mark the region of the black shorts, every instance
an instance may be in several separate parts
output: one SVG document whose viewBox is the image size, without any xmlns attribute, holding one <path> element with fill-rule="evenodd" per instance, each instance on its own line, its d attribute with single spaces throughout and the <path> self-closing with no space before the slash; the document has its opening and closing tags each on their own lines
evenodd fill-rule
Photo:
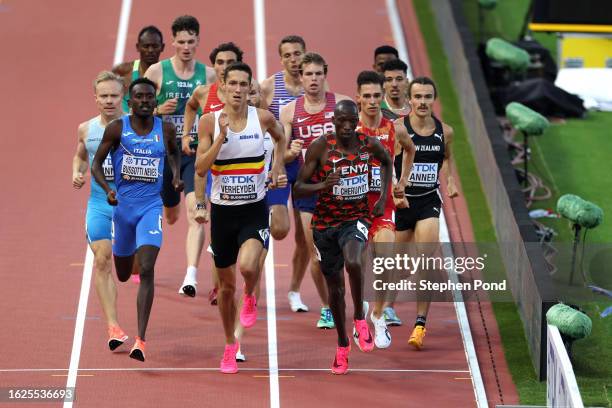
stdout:
<svg viewBox="0 0 612 408">
<path fill-rule="evenodd" d="M 409 208 L 400 208 L 396 209 L 395 216 L 396 231 L 414 230 L 417 222 L 429 218 L 439 218 L 441 209 L 442 202 L 438 191 L 436 191 L 426 195 L 417 197 L 407 197 L 409 204 Z"/>
<path fill-rule="evenodd" d="M 176 192 L 172 184 L 173 174 L 166 155 L 164 164 L 163 185 L 161 195 L 164 207 L 170 208 L 174 207 L 180 203 L 180 193 Z M 180 176 L 184 183 L 184 194 L 186 195 L 194 190 L 195 161 L 196 157 L 195 154 L 189 156 L 182 154 L 181 155 Z"/>
<path fill-rule="evenodd" d="M 323 230 L 313 229 L 313 235 L 315 248 L 317 257 L 320 263 L 322 273 L 326 276 L 331 276 L 343 270 L 344 265 L 343 248 L 348 241 L 352 240 L 367 243 L 369 223 L 363 220 L 357 220 L 343 223 L 336 227 L 331 227 Z"/>
<path fill-rule="evenodd" d="M 226 268 L 236 263 L 239 251 L 242 244 L 249 239 L 256 239 L 261 242 L 264 247 L 267 248 L 269 237 L 268 208 L 264 199 L 257 202 L 241 205 L 232 206 L 211 204 L 210 223 L 211 221 L 211 247 L 216 268 Z"/>
</svg>

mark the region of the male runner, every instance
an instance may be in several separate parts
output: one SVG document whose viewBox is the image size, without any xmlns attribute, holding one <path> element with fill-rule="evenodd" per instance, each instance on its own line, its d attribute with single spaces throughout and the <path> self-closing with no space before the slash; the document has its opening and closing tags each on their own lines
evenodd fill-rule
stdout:
<svg viewBox="0 0 612 408">
<path fill-rule="evenodd" d="M 88 201 L 85 227 L 88 242 L 94 255 L 94 284 L 108 327 L 109 338 L 108 343 L 110 349 L 114 350 L 126 341 L 128 337 L 119 326 L 117 319 L 116 304 L 117 292 L 115 282 L 111 273 L 111 256 L 112 252 L 111 235 L 112 208 L 106 201 L 106 194 L 100 185 L 92 178 L 90 196 Z M 123 90 L 123 80 L 112 72 L 102 71 L 96 78 L 94 82 L 95 99 L 99 115 L 79 125 L 77 149 L 73 159 L 73 167 L 72 183 L 74 188 L 81 189 L 85 183 L 84 175 L 91 164 L 100 143 L 105 128 L 108 124 L 122 115 L 121 103 Z M 103 164 L 104 174 L 114 189 L 112 166 L 110 157 L 106 157 Z"/>
<path fill-rule="evenodd" d="M 197 86 L 202 85 L 215 80 L 214 70 L 195 60 L 195 55 L 199 42 L 199 23 L 195 17 L 189 16 L 180 16 L 174 20 L 172 25 L 173 43 L 176 52 L 174 56 L 151 66 L 144 76 L 153 81 L 158 87 L 157 97 L 158 105 L 156 113 L 162 115 L 163 120 L 171 122 L 175 125 L 178 147 L 182 147 L 181 136 L 183 132 L 183 116 L 186 103 Z M 204 227 L 195 220 L 196 210 L 196 200 L 194 192 L 194 170 L 195 156 L 182 153 L 181 158 L 181 178 L 185 183 L 185 205 L 187 213 L 188 228 L 186 241 L 187 266 L 186 277 L 188 290 L 185 294 L 192 297 L 196 296 L 196 283 L 197 268 L 204 240 Z M 164 166 L 166 171 L 162 193 L 162 198 L 164 205 L 164 215 L 167 221 L 171 225 L 177 221 L 180 213 L 180 194 L 175 191 L 171 184 L 172 177 L 169 171 L 169 166 Z M 197 127 L 189 130 L 196 144 Z"/>
<path fill-rule="evenodd" d="M 293 191 L 298 197 L 318 193 L 313 218 L 315 248 L 322 272 L 327 282 L 329 302 L 338 333 L 338 344 L 332 370 L 333 374 L 345 374 L 348 370 L 348 357 L 350 346 L 345 326 L 345 306 L 344 267 L 348 272 L 354 308 L 354 322 L 353 337 L 360 350 L 367 352 L 372 351 L 374 343 L 365 318 L 363 298 L 363 252 L 366 246 L 371 218 L 383 215 L 392 174 L 392 161 L 382 144 L 377 139 L 355 132 L 359 119 L 358 106 L 351 100 L 342 100 L 337 105 L 333 114 L 334 132 L 329 132 L 312 142 L 306 152 L 305 163 L 301 169 Z M 372 156 L 381 164 L 381 194 L 371 213 L 368 206 L 369 179 Z M 315 174 L 319 181 L 315 183 L 310 182 Z"/>
<path fill-rule="evenodd" d="M 196 87 L 185 107 L 182 141 L 182 153 L 188 156 L 195 154 L 194 138 L 190 133 L 196 120 L 198 109 L 204 114 L 222 109 L 225 104 L 225 97 L 220 87 L 222 81 L 225 68 L 236 61 L 242 61 L 243 51 L 232 42 L 221 44 L 211 51 L 210 58 L 217 80 L 213 83 Z M 200 223 L 206 222 L 208 215 L 206 208 L 206 197 L 210 192 L 212 179 L 209 172 L 208 177 L 205 179 L 196 174 L 194 178 L 194 190 L 196 202 L 196 206 L 194 219 Z M 195 296 L 197 285 L 197 270 L 188 270 L 181 287 L 178 293 Z M 209 296 L 211 303 L 216 305 L 216 296 L 218 288 L 218 279 L 216 271 L 213 265 L 212 274 L 214 287 Z"/>
<path fill-rule="evenodd" d="M 439 243 L 439 218 L 442 204 L 438 189 L 439 185 L 439 175 L 441 168 L 446 172 L 448 197 L 452 198 L 457 196 L 458 192 L 451 174 L 452 163 L 451 148 L 453 129 L 433 116 L 432 109 L 437 93 L 434 82 L 429 77 L 417 77 L 409 85 L 410 104 L 412 108 L 411 115 L 397 121 L 403 121 L 416 147 L 414 162 L 406 191 L 410 206 L 396 211 L 396 242 Z M 414 328 L 408 343 L 420 350 L 423 346 L 426 319 L 430 304 L 427 300 L 419 300 L 417 304 L 417 316 Z M 395 162 L 396 172 L 401 170 L 401 165 L 396 155 Z"/>
<path fill-rule="evenodd" d="M 399 59 L 399 54 L 396 48 L 388 45 L 383 45 L 376 48 L 374 52 L 374 62 L 372 67 L 374 71 L 380 74 L 383 74 L 383 66 L 387 61 Z"/>
<path fill-rule="evenodd" d="M 276 73 L 265 80 L 261 83 L 262 96 L 266 104 L 278 121 L 280 117 L 280 110 L 289 103 L 304 94 L 299 68 L 306 49 L 306 44 L 302 37 L 294 35 L 289 35 L 281 39 L 278 49 L 283 70 Z M 274 239 L 281 240 L 288 234 L 290 227 L 287 206 L 291 188 L 297 176 L 297 168 L 287 167 L 289 184 L 285 188 L 270 190 L 268 194 L 268 202 L 279 206 L 274 209 L 276 220 L 271 225 L 271 233 Z M 288 296 L 290 307 L 293 312 L 306 312 L 310 309 L 302 302 L 299 289 L 309 262 L 308 252 L 295 250 L 292 259 L 292 277 L 289 289 Z M 305 244 L 303 227 L 299 215 L 299 211 L 293 211 L 295 229 L 294 236 L 296 248 L 303 248 Z M 297 153 L 301 151 L 303 141 L 295 139 L 291 143 L 290 149 Z"/>
<path fill-rule="evenodd" d="M 252 75 L 250 67 L 239 61 L 226 68 L 222 85 L 226 96 L 226 104 L 222 111 L 212 112 L 203 116 L 200 121 L 196 167 L 198 174 L 203 176 L 210 168 L 213 180 L 211 195 L 211 245 L 220 283 L 218 303 L 226 338 L 226 344 L 220 370 L 224 373 L 237 373 L 236 353 L 239 348 L 234 335 L 236 309 L 234 296 L 236 281 L 234 269 L 237 262 L 245 282 L 242 308 L 240 314 L 240 322 L 247 329 L 255 324 L 257 313 L 254 292 L 260 271 L 258 265 L 261 253 L 269 237 L 268 212 L 265 200 L 266 177 L 265 166 L 264 136 L 267 131 L 276 143 L 269 187 L 283 186 L 286 181 L 283 159 L 286 147 L 286 140 L 278 124 L 270 112 L 247 105 Z"/>
<path fill-rule="evenodd" d="M 141 59 L 121 63 L 112 68 L 112 72 L 123 77 L 125 84 L 125 94 L 123 100 L 123 112 L 129 112 L 129 108 L 127 102 L 129 98 L 127 91 L 130 83 L 136 79 L 143 76 L 150 66 L 158 62 L 160 56 L 164 49 L 163 36 L 161 32 L 157 27 L 151 25 L 143 28 L 139 33 L 137 38 L 136 49 Z"/>
<path fill-rule="evenodd" d="M 407 65 L 399 59 L 395 59 L 385 62 L 382 68 L 385 82 L 384 85 L 385 95 L 381 107 L 384 110 L 388 110 L 398 116 L 403 117 L 410 113 L 410 106 L 408 103 L 408 97 L 407 90 L 409 82 L 407 75 Z"/>
<path fill-rule="evenodd" d="M 106 128 L 101 142 L 92 164 L 92 172 L 96 180 L 106 193 L 108 203 L 114 206 L 112 230 L 114 258 L 118 279 L 123 282 L 129 280 L 136 253 L 140 269 L 140 282 L 137 299 L 138 335 L 130 354 L 131 358 L 145 362 L 145 334 L 154 297 L 154 268 L 162 240 L 162 204 L 160 195 L 164 162 L 166 154 L 173 178 L 172 184 L 177 191 L 182 190 L 183 184 L 179 177 L 180 154 L 175 142 L 174 126 L 152 115 L 156 105 L 155 83 L 145 78 L 139 78 L 130 84 L 130 105 L 132 113 L 110 123 Z M 111 154 L 116 191 L 109 186 L 105 179 L 102 164 L 109 153 Z"/>
<path fill-rule="evenodd" d="M 300 76 L 305 93 L 282 109 L 280 117 L 287 139 L 301 141 L 302 145 L 301 151 L 293 148 L 287 151 L 286 157 L 288 178 L 293 179 L 292 174 L 297 174 L 298 170 L 304 161 L 304 155 L 310 143 L 319 137 L 334 130 L 332 120 L 336 103 L 342 100 L 349 100 L 347 96 L 325 91 L 325 86 L 327 74 L 327 65 L 323 57 L 315 53 L 306 53 L 300 64 Z M 317 323 L 317 327 L 323 329 L 334 329 L 333 317 L 327 302 L 327 292 L 322 274 L 315 253 L 312 232 L 311 222 L 316 200 L 316 194 L 300 199 L 294 199 L 294 211 L 298 212 L 302 227 L 304 232 L 302 236 L 296 236 L 296 244 L 295 251 L 305 253 L 310 261 L 311 274 L 322 303 L 320 318 Z M 304 273 L 295 268 L 291 291 L 298 292 Z"/>
<path fill-rule="evenodd" d="M 380 104 L 383 98 L 383 78 L 377 73 L 373 71 L 363 71 L 357 77 L 357 101 L 360 107 L 359 122 L 357 131 L 378 139 L 392 158 L 396 152 L 404 151 L 401 176 L 394 190 L 401 200 L 405 200 L 404 189 L 408 182 L 409 170 L 412 166 L 415 149 L 406 129 L 402 124 L 396 125 L 390 120 L 383 117 L 381 111 Z M 369 232 L 369 239 L 377 243 L 383 243 L 392 244 L 395 240 L 395 224 L 393 220 L 393 213 L 396 207 L 389 189 L 384 214 L 373 219 Z M 391 336 L 388 330 L 383 314 L 384 294 L 380 294 L 379 299 L 375 302 L 375 306 L 370 316 L 375 328 L 375 343 L 378 348 L 388 348 L 391 342 Z M 380 197 L 381 189 L 380 166 L 376 163 L 372 163 L 370 186 L 368 197 L 369 209 L 373 211 L 374 206 Z M 376 248 L 382 251 L 375 256 L 394 257 L 391 245 L 383 245 Z M 408 204 L 404 202 L 402 206 L 404 207 Z"/>
</svg>

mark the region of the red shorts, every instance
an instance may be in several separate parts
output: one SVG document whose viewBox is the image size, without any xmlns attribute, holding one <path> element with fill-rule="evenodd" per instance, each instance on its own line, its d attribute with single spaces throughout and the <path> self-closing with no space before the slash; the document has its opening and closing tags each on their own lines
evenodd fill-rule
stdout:
<svg viewBox="0 0 612 408">
<path fill-rule="evenodd" d="M 393 220 L 393 213 L 395 209 L 394 203 L 391 194 L 389 194 L 386 203 L 384 212 L 382 216 L 378 217 L 372 219 L 372 223 L 369 229 L 369 234 L 368 239 L 372 240 L 375 235 L 382 229 L 388 229 L 395 232 L 395 224 Z M 380 195 L 378 194 L 368 194 L 368 199 L 369 209 L 372 213 L 373 208 L 377 201 Z"/>
</svg>

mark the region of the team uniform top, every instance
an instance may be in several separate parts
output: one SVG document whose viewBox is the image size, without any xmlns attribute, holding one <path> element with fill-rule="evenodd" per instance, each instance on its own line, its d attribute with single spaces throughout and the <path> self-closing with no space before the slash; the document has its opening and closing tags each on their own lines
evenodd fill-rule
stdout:
<svg viewBox="0 0 612 408">
<path fill-rule="evenodd" d="M 390 155 L 390 157 L 395 157 L 395 127 L 392 121 L 381 116 L 381 121 L 379 127 L 375 128 L 366 128 L 361 121 L 358 124 L 356 131 L 364 134 L 367 136 L 374 137 L 378 139 Z M 375 202 L 379 199 L 381 190 L 381 181 L 380 162 L 374 158 L 372 158 L 371 169 L 371 175 L 369 189 L 370 203 Z M 392 192 L 389 188 L 388 191 L 386 205 L 389 206 L 393 206 Z"/>
<path fill-rule="evenodd" d="M 85 142 L 86 149 L 88 154 L 90 168 L 102 138 L 105 128 L 102 126 L 100 116 L 93 118 L 88 122 L 88 130 Z M 112 190 L 115 188 L 113 181 L 114 181 L 113 168 L 110 153 L 105 159 L 102 166 L 103 168 L 105 178 Z M 105 201 L 107 194 L 92 176 L 91 183 L 91 198 L 99 198 Z"/>
<path fill-rule="evenodd" d="M 174 114 L 162 115 L 163 120 L 174 124 L 179 145 L 180 145 L 183 132 L 184 114 L 186 103 L 197 86 L 206 84 L 206 66 L 196 61 L 194 72 L 193 76 L 187 80 L 179 78 L 175 72 L 170 59 L 161 60 L 162 74 L 162 80 L 159 94 L 157 96 L 158 105 L 162 104 L 169 99 L 177 98 L 177 105 Z M 197 115 L 193 127 L 188 134 L 197 142 L 198 126 L 199 119 Z"/>
<path fill-rule="evenodd" d="M 444 136 L 442 123 L 438 119 L 434 117 L 435 125 L 435 130 L 431 135 L 423 136 L 416 133 L 410 124 L 409 118 L 405 117 L 404 122 L 410 136 L 415 146 L 416 150 L 413 167 L 409 179 L 409 183 L 405 191 L 407 196 L 416 197 L 429 194 L 437 190 L 439 186 L 439 174 L 444 160 L 445 150 Z M 394 163 L 396 174 L 401 174 L 401 155 L 397 155 Z"/>
<path fill-rule="evenodd" d="M 391 112 L 399 117 L 406 117 L 410 114 L 409 113 L 404 115 L 402 114 L 398 114 L 394 112 L 387 102 L 386 99 L 383 99 L 380 106 L 381 106 L 381 109 L 385 109 Z"/>
<path fill-rule="evenodd" d="M 318 173 L 319 180 L 325 180 L 330 173 L 340 170 L 340 181 L 330 189 L 320 191 L 313 215 L 312 224 L 317 231 L 337 226 L 348 221 L 361 220 L 370 221 L 368 202 L 370 157 L 367 148 L 367 136 L 358 133 L 359 145 L 358 154 L 346 154 L 338 150 L 334 133 L 329 133 L 325 136 L 328 154 L 327 160 Z"/>
<path fill-rule="evenodd" d="M 111 154 L 115 180 L 117 188 L 117 195 L 123 198 L 144 198 L 159 197 L 162 185 L 165 150 L 163 135 L 162 120 L 154 116 L 154 126 L 150 133 L 144 136 L 137 135 L 130 125 L 130 114 L 122 117 L 123 126 L 120 144 Z"/>
<path fill-rule="evenodd" d="M 140 65 L 140 60 L 138 59 L 133 62 L 133 66 L 131 76 L 131 83 L 140 77 L 139 67 Z M 129 95 L 130 94 L 126 93 L 123 98 L 122 107 L 123 105 L 123 111 L 125 112 L 129 112 L 129 104 L 128 106 Z"/>
<path fill-rule="evenodd" d="M 203 109 L 204 114 L 220 110 L 224 108 L 225 104 L 219 99 L 218 94 L 218 83 L 216 82 L 210 86 L 207 97 L 206 103 Z"/>
<path fill-rule="evenodd" d="M 284 79 L 284 73 L 285 72 L 281 71 L 274 74 L 274 92 L 273 96 L 272 101 L 268 109 L 272 112 L 277 121 L 280 117 L 280 111 L 283 107 L 304 94 L 304 91 L 302 90 L 299 95 L 292 95 L 287 91 L 286 86 Z"/>
<path fill-rule="evenodd" d="M 304 107 L 305 97 L 301 96 L 296 99 L 295 109 L 292 124 L 292 133 L 291 140 L 301 139 L 304 142 L 302 148 L 302 156 L 290 163 L 302 163 L 307 149 L 311 142 L 321 136 L 334 131 L 334 126 L 332 122 L 336 103 L 335 93 L 325 92 L 326 103 L 324 108 L 319 112 L 312 114 L 307 112 Z"/>
<path fill-rule="evenodd" d="M 222 146 L 216 159 L 211 167 L 212 180 L 211 203 L 219 205 L 234 206 L 257 202 L 265 198 L 265 183 L 266 175 L 264 137 L 258 117 L 257 108 L 248 105 L 248 115 L 246 127 L 241 132 L 234 132 L 228 126 L 226 140 Z M 215 125 L 214 135 L 218 135 L 220 131 L 218 122 L 221 111 L 216 111 L 214 115 Z"/>
</svg>

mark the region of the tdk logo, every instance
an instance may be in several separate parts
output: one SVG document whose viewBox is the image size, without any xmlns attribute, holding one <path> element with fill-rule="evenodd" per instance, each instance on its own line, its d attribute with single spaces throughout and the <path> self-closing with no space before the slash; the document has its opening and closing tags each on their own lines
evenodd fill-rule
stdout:
<svg viewBox="0 0 612 408">
<path fill-rule="evenodd" d="M 258 139 L 259 139 L 259 134 L 251 134 L 249 135 L 241 135 L 239 138 L 239 140 Z"/>
<path fill-rule="evenodd" d="M 254 183 L 254 176 L 230 175 L 228 176 L 223 176 L 222 180 L 224 184 L 241 184 Z"/>
<path fill-rule="evenodd" d="M 349 186 L 365 184 L 367 183 L 367 177 L 364 173 L 364 175 L 355 176 L 355 177 L 346 178 L 342 180 L 342 185 L 345 186 Z"/>
</svg>

